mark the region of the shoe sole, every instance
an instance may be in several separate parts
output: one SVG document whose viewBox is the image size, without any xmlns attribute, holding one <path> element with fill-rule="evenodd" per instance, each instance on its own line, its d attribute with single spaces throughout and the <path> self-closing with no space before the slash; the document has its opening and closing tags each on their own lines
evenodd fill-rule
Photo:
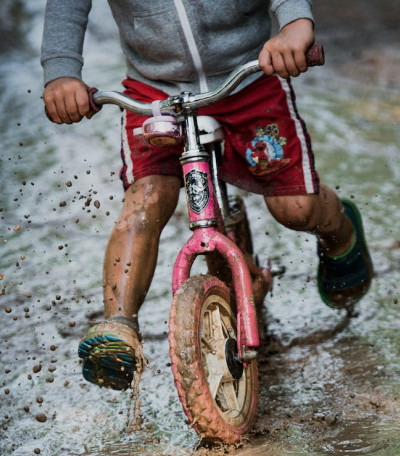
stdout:
<svg viewBox="0 0 400 456">
<path fill-rule="evenodd" d="M 102 387 L 106 387 L 118 390 L 124 390 L 130 387 L 133 377 L 133 373 L 136 369 L 137 360 L 133 346 L 137 343 L 131 333 L 131 329 L 122 323 L 101 322 L 90 329 L 87 336 L 80 343 L 78 350 L 78 355 L 83 361 L 83 377 L 90 382 Z M 118 334 L 122 333 L 120 337 L 109 332 L 111 326 Z"/>
</svg>

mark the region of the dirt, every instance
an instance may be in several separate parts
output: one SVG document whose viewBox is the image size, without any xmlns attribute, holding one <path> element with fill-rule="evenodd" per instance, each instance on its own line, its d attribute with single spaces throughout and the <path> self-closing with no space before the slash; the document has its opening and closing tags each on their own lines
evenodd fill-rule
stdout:
<svg viewBox="0 0 400 456">
<path fill-rule="evenodd" d="M 274 283 L 273 296 L 269 295 L 265 305 L 266 341 L 260 353 L 260 408 L 254 432 L 237 446 L 209 448 L 202 445 L 193 430 L 188 428 L 172 379 L 168 356 L 167 327 L 173 259 L 188 233 L 183 199 L 162 238 L 156 275 L 140 317 L 144 341 L 144 354 L 152 368 L 144 370 L 140 388 L 141 430 L 126 434 L 127 406 L 136 407 L 129 392 L 114 393 L 83 382 L 76 348 L 90 321 L 102 317 L 101 267 L 107 239 L 119 212 L 123 192 L 118 178 L 119 112 L 104 109 L 93 121 L 69 128 L 51 125 L 43 115 L 41 72 L 38 61 L 44 1 L 18 3 L 20 14 L 13 9 L 11 20 L 1 28 L 1 52 L 8 57 L 0 62 L 2 143 L 0 174 L 0 309 L 3 323 L 0 335 L 2 414 L 0 421 L 0 454 L 19 456 L 34 454 L 66 456 L 197 455 L 353 455 L 396 456 L 400 453 L 399 318 L 400 228 L 396 222 L 399 213 L 400 157 L 399 69 L 398 0 L 314 1 L 317 40 L 325 46 L 326 66 L 308 71 L 296 84 L 298 104 L 311 132 L 320 176 L 342 196 L 353 197 L 362 212 L 376 272 L 371 289 L 352 319 L 323 305 L 316 290 L 315 239 L 283 230 L 267 217 L 262 200 L 244 194 L 252 227 L 255 252 L 272 254 L 273 260 L 288 267 L 285 275 Z M 118 36 L 104 18 L 107 5 L 93 2 L 93 14 L 104 26 L 101 30 L 90 25 L 86 43 L 86 79 L 100 88 L 117 90 L 124 67 L 118 48 Z M 5 8 L 14 3 L 8 0 L 0 5 L 3 17 Z M 8 32 L 12 22 L 15 35 Z"/>
</svg>

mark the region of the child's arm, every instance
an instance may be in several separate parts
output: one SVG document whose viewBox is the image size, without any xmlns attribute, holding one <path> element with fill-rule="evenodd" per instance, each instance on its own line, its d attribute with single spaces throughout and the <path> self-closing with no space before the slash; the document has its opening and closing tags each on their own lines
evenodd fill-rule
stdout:
<svg viewBox="0 0 400 456">
<path fill-rule="evenodd" d="M 44 71 L 44 78 L 45 86 L 43 97 L 48 117 L 53 121 L 59 124 L 64 123 L 68 124 L 79 121 L 84 116 L 90 116 L 87 90 L 86 86 L 81 80 L 81 73 L 83 62 L 82 54 L 84 38 L 91 4 L 91 0 L 47 0 L 42 44 L 41 61 Z"/>
</svg>

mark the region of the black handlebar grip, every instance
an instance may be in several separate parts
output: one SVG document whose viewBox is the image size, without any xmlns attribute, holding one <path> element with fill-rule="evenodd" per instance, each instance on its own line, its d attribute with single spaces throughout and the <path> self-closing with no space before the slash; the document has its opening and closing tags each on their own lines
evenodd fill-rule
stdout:
<svg viewBox="0 0 400 456">
<path fill-rule="evenodd" d="M 89 104 L 91 112 L 95 113 L 99 112 L 102 108 L 102 105 L 100 105 L 96 104 L 93 98 L 93 96 L 97 91 L 98 93 L 98 89 L 93 87 L 88 92 L 89 100 Z"/>
<path fill-rule="evenodd" d="M 309 67 L 318 66 L 324 65 L 325 61 L 325 58 L 323 46 L 319 44 L 317 44 L 312 46 L 307 50 L 306 55 L 306 60 L 307 64 Z"/>
</svg>

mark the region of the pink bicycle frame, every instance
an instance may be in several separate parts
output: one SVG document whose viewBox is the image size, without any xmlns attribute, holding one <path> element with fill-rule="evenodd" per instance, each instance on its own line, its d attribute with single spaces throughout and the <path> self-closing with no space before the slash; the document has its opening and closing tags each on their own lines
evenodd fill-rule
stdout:
<svg viewBox="0 0 400 456">
<path fill-rule="evenodd" d="M 217 204 L 211 179 L 209 154 L 199 149 L 197 145 L 192 150 L 189 143 L 188 150 L 181 156 L 181 161 L 185 183 L 189 216 L 190 228 L 194 231 L 192 236 L 184 245 L 175 261 L 172 286 L 174 295 L 178 289 L 190 276 L 191 268 L 197 256 L 217 251 L 225 258 L 232 272 L 233 282 L 237 307 L 237 317 L 238 353 L 240 359 L 245 360 L 246 352 L 256 349 L 259 345 L 259 339 L 255 306 L 252 291 L 252 280 L 243 254 L 236 244 L 221 232 L 220 223 L 220 210 Z"/>
</svg>

